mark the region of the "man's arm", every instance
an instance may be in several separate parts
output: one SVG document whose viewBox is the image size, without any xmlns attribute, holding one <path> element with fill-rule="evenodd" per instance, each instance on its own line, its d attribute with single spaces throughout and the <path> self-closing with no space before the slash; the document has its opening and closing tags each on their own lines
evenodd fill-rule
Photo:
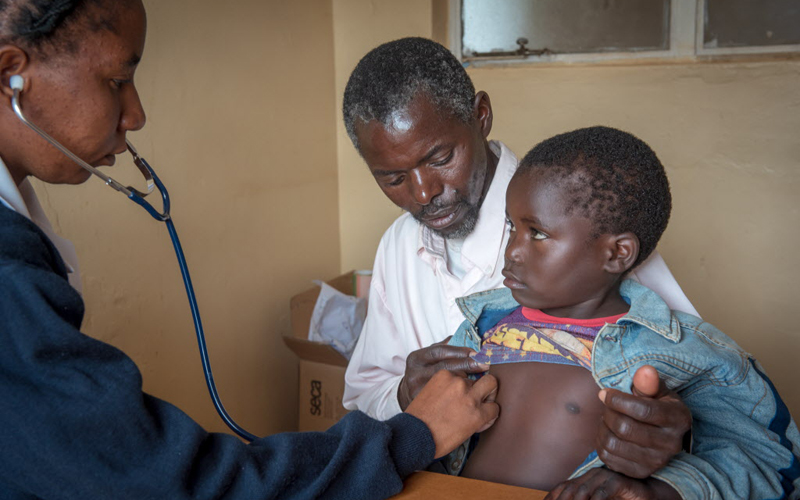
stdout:
<svg viewBox="0 0 800 500">
<path fill-rule="evenodd" d="M 405 410 L 435 373 L 441 370 L 445 370 L 456 373 L 479 373 L 488 371 L 489 366 L 478 363 L 469 355 L 476 352 L 466 347 L 447 345 L 451 337 L 449 337 L 440 342 L 413 352 L 407 357 L 405 373 L 399 385 L 397 397 L 400 407 Z"/>
</svg>

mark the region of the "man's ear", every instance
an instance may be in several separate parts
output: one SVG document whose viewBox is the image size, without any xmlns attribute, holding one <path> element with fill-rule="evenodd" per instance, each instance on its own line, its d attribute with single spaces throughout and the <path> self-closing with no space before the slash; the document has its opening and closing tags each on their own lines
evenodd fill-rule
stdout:
<svg viewBox="0 0 800 500">
<path fill-rule="evenodd" d="M 0 47 L 0 92 L 10 99 L 13 95 L 13 90 L 10 86 L 10 78 L 14 75 L 21 74 L 28 65 L 29 59 L 27 53 L 16 45 L 7 44 Z"/>
<path fill-rule="evenodd" d="M 475 97 L 473 108 L 473 115 L 477 122 L 480 126 L 483 137 L 487 138 L 492 128 L 493 114 L 491 104 L 488 94 L 483 91 L 478 91 Z"/>
<path fill-rule="evenodd" d="M 630 232 L 608 236 L 607 245 L 607 259 L 605 263 L 604 270 L 612 274 L 622 274 L 629 270 L 637 260 L 639 253 L 639 241 L 637 236 Z"/>
</svg>

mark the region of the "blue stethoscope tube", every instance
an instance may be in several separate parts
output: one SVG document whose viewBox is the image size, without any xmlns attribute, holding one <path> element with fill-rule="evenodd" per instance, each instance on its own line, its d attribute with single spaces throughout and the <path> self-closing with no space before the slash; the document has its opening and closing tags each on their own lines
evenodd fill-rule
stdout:
<svg viewBox="0 0 800 500">
<path fill-rule="evenodd" d="M 190 306 L 205 379 L 214 406 L 221 418 L 232 431 L 245 440 L 252 441 L 258 437 L 242 429 L 229 415 L 222 404 L 215 385 L 206 345 L 204 332 L 197 302 L 185 257 L 170 212 L 170 201 L 168 191 L 147 161 L 140 156 L 130 142 L 126 140 L 127 147 L 133 158 L 134 162 L 146 179 L 148 186 L 147 192 L 141 192 L 129 186 L 125 186 L 86 163 L 49 135 L 27 119 L 22 112 L 20 104 L 20 95 L 24 82 L 19 74 L 11 77 L 10 85 L 13 90 L 12 105 L 14 112 L 21 121 L 83 168 L 104 180 L 107 185 L 124 194 L 131 200 L 144 208 L 153 218 L 166 224 L 176 254 Z M 148 202 L 144 199 L 156 186 L 163 199 L 163 212 L 159 212 Z"/>
</svg>

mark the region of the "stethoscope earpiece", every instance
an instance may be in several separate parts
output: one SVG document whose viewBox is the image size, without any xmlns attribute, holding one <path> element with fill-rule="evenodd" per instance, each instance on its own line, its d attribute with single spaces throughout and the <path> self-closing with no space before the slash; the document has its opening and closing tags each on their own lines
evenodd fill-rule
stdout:
<svg viewBox="0 0 800 500">
<path fill-rule="evenodd" d="M 22 91 L 24 86 L 24 77 L 18 75 L 12 75 L 9 82 L 11 89 L 14 90 Z"/>
</svg>

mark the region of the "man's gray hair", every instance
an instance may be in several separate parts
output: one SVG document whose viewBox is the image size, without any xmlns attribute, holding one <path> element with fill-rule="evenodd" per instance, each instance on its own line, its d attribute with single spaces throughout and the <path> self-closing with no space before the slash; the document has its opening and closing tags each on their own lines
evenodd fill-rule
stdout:
<svg viewBox="0 0 800 500">
<path fill-rule="evenodd" d="M 387 126 L 393 112 L 404 110 L 415 96 L 423 92 L 439 110 L 450 113 L 464 123 L 471 122 L 475 91 L 472 82 L 461 64 L 447 48 L 431 40 L 415 37 L 396 40 L 379 46 L 363 57 L 351 74 L 344 93 L 343 112 L 346 130 L 355 147 L 360 151 L 360 146 L 355 131 L 357 121 L 367 123 L 373 119 Z"/>
</svg>

